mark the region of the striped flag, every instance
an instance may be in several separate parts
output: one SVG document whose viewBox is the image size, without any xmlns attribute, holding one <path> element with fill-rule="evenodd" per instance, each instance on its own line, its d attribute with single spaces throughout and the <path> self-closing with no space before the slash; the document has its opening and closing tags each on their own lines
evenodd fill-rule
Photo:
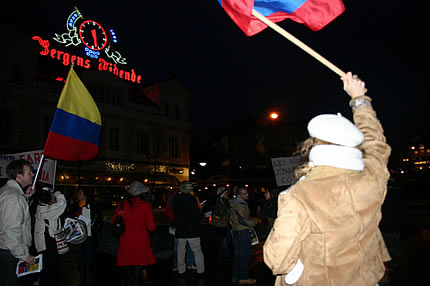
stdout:
<svg viewBox="0 0 430 286">
<path fill-rule="evenodd" d="M 239 27 L 247 36 L 252 36 L 264 30 L 268 26 L 252 15 L 253 9 L 270 20 L 275 23 L 286 19 L 290 19 L 294 21 L 305 25 L 312 30 L 317 31 L 321 29 L 337 17 L 344 12 L 345 8 L 342 0 L 217 0 L 226 12 Z"/>
<path fill-rule="evenodd" d="M 69 161 L 89 160 L 97 156 L 99 149 L 99 142 L 101 131 L 101 115 L 91 95 L 88 91 L 71 66 L 65 85 L 61 93 L 55 114 L 45 145 L 43 152 L 45 156 L 57 159 Z"/>
</svg>

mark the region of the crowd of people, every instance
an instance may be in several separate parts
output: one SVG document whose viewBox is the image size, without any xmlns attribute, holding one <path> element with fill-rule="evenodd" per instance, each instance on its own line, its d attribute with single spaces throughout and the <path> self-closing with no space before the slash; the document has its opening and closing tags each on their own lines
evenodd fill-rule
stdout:
<svg viewBox="0 0 430 286">
<path fill-rule="evenodd" d="M 212 216 L 212 224 L 217 242 L 217 263 L 231 263 L 232 282 L 241 285 L 255 284 L 256 280 L 249 276 L 249 266 L 256 225 L 262 226 L 262 231 L 258 234 L 260 242 L 264 242 L 264 261 L 276 277 L 275 285 L 359 285 L 374 286 L 381 280 L 385 271 L 384 263 L 389 261 L 390 257 L 380 230 L 381 209 L 386 193 L 389 173 L 386 167 L 391 148 L 386 144 L 382 127 L 372 107 L 370 98 L 365 95 L 365 85 L 358 77 L 348 73 L 343 79 L 344 89 L 351 99 L 350 104 L 353 110 L 354 123 L 340 115 L 324 114 L 313 118 L 308 125 L 309 139 L 302 144 L 299 150 L 307 161 L 296 169 L 297 182 L 289 188 L 280 192 L 277 187 L 267 189 L 263 199 L 249 202 L 249 190 L 244 187 L 218 188 Z M 17 159 L 9 164 L 6 171 L 9 181 L 0 191 L 0 285 L 18 285 L 22 282 L 15 273 L 17 262 L 21 261 L 30 266 L 35 263 L 35 255 L 44 254 L 44 266 L 39 279 L 39 285 L 57 285 L 57 246 L 55 238 L 57 232 L 61 230 L 61 216 L 78 218 L 85 222 L 87 239 L 75 246 L 80 285 L 87 285 L 87 265 L 93 281 L 97 280 L 95 253 L 95 240 L 97 229 L 101 227 L 101 216 L 96 205 L 82 189 L 78 189 L 76 202 L 68 207 L 63 193 L 47 190 L 37 191 L 32 187 L 34 175 L 29 162 Z M 157 263 L 151 244 L 150 233 L 157 229 L 151 204 L 153 199 L 149 193 L 150 187 L 139 181 L 133 181 L 128 189 L 128 195 L 116 208 L 112 222 L 119 216 L 123 217 L 125 231 L 120 237 L 116 266 L 121 269 L 121 285 L 142 285 L 147 277 L 147 266 Z M 193 184 L 187 181 L 181 183 L 179 190 L 173 192 L 167 197 L 165 211 L 171 222 L 169 232 L 173 237 L 173 269 L 182 280 L 188 269 L 195 270 L 199 281 L 204 281 L 206 276 L 205 259 L 201 242 L 201 232 L 202 204 L 194 192 Z M 250 203 L 257 207 L 257 212 L 251 210 Z"/>
<path fill-rule="evenodd" d="M 59 249 L 57 243 L 58 237 L 63 231 L 64 220 L 66 217 L 78 219 L 84 223 L 80 236 L 84 238 L 81 243 L 74 245 L 78 272 L 80 277 L 79 285 L 87 285 L 87 280 L 86 266 L 90 269 L 92 282 L 97 280 L 95 252 L 95 239 L 97 231 L 101 228 L 102 219 L 96 203 L 89 198 L 84 189 L 79 189 L 76 194 L 76 201 L 68 206 L 65 195 L 58 191 L 53 192 L 50 188 L 46 187 L 37 190 L 33 185 L 34 175 L 31 162 L 20 159 L 10 162 L 5 170 L 9 181 L 0 189 L 0 265 L 0 285 L 59 285 L 58 268 L 58 261 Z M 35 274 L 19 277 L 16 273 L 18 262 L 23 262 L 29 268 L 36 263 L 35 256 L 42 255 L 42 269 L 39 275 Z M 61 251 L 68 251 L 63 247 Z"/>
</svg>

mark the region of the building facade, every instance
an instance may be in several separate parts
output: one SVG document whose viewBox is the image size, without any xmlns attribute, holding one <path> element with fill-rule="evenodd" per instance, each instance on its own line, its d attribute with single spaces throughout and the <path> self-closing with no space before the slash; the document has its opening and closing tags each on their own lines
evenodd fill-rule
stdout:
<svg viewBox="0 0 430 286">
<path fill-rule="evenodd" d="M 58 161 L 55 186 L 71 192 L 81 187 L 93 189 L 96 196 L 103 199 L 108 190 L 123 190 L 132 180 L 139 179 L 159 189 L 163 189 L 177 186 L 180 182 L 189 179 L 190 156 L 189 152 L 191 123 L 188 118 L 188 102 L 190 94 L 178 80 L 173 78 L 148 85 L 124 80 L 112 72 L 87 69 L 75 65 L 74 69 L 93 97 L 100 111 L 102 119 L 102 130 L 99 155 L 94 160 L 75 162 Z M 0 51 L 0 154 L 9 154 L 43 149 L 54 115 L 59 97 L 70 67 L 54 57 L 42 56 L 40 44 L 14 26 L 3 25 L 2 29 L 7 34 L 4 39 Z"/>
</svg>

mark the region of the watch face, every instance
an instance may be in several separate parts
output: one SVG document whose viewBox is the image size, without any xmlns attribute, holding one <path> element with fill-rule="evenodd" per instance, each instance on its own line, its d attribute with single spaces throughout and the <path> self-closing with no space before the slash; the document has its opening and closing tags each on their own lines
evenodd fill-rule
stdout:
<svg viewBox="0 0 430 286">
<path fill-rule="evenodd" d="M 79 35 L 84 45 L 93 50 L 101 50 L 106 47 L 107 43 L 107 35 L 105 31 L 101 25 L 94 21 L 90 20 L 86 20 L 80 25 L 79 30 Z"/>
</svg>

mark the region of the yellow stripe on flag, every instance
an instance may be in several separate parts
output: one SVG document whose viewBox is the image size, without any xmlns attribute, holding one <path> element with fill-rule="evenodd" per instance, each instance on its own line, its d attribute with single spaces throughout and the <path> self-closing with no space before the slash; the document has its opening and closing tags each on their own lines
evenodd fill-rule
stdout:
<svg viewBox="0 0 430 286">
<path fill-rule="evenodd" d="M 74 71 L 72 65 L 69 72 L 65 85 L 61 93 L 59 101 L 57 107 L 69 113 L 79 116 L 99 125 L 101 125 L 101 116 L 96 104 L 90 93 Z"/>
</svg>

